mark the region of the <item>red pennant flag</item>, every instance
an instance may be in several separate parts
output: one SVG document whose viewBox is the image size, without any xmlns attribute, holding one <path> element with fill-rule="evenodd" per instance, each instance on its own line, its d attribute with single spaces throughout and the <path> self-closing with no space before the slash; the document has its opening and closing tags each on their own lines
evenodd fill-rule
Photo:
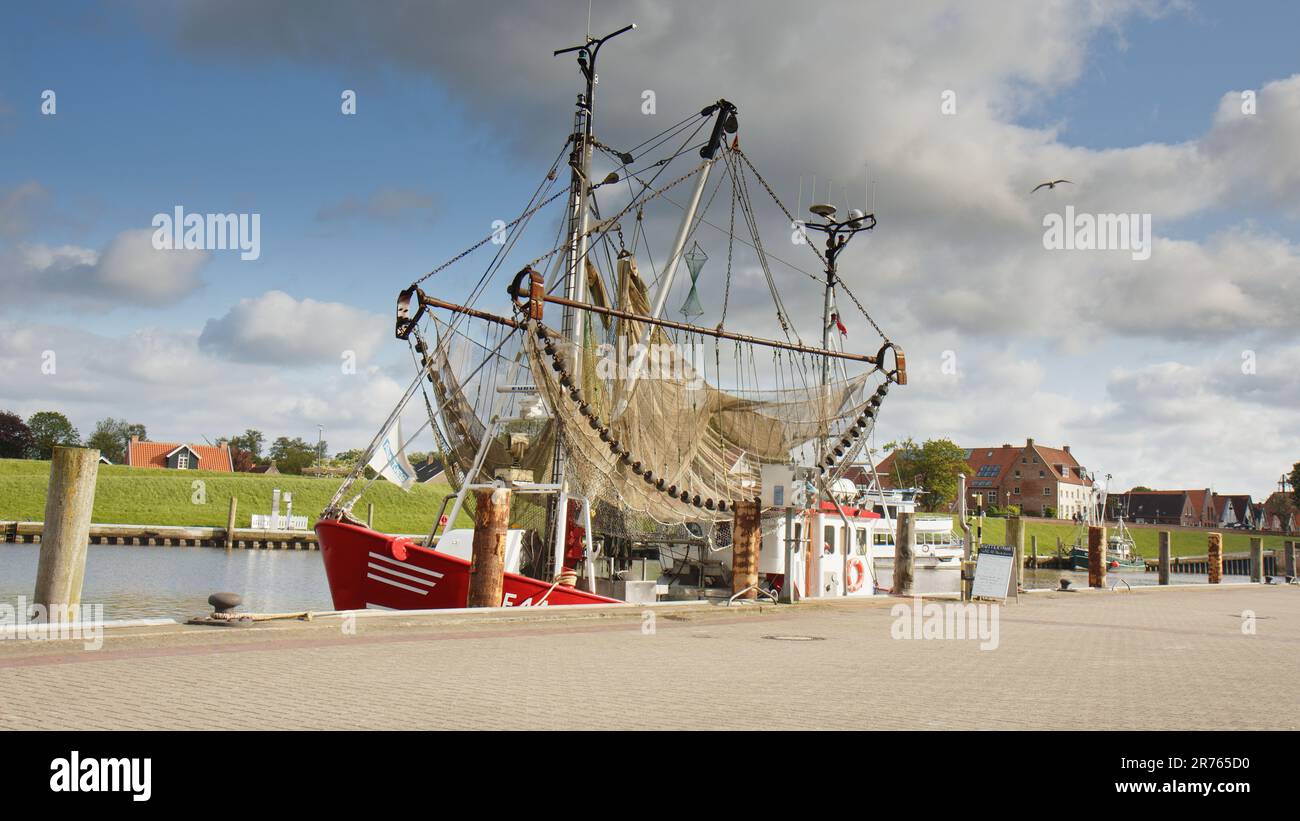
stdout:
<svg viewBox="0 0 1300 821">
<path fill-rule="evenodd" d="M 832 320 L 842 336 L 847 336 L 847 329 L 841 321 L 837 313 L 833 313 L 832 316 Z"/>
</svg>

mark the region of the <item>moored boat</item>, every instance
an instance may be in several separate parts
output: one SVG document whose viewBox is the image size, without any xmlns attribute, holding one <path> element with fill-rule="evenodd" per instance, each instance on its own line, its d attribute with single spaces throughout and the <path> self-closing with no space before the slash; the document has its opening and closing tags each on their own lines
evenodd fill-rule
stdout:
<svg viewBox="0 0 1300 821">
<path fill-rule="evenodd" d="M 404 537 L 387 535 L 365 527 L 340 521 L 323 519 L 315 527 L 334 605 L 338 610 L 375 609 L 412 610 L 462 608 L 468 603 L 470 561 L 468 557 L 424 547 Z M 502 605 L 520 607 L 583 604 L 620 604 L 617 600 L 558 583 L 548 583 L 508 570 L 504 575 Z"/>
<path fill-rule="evenodd" d="M 720 98 L 636 147 L 650 156 L 615 150 L 593 136 L 596 55 L 606 42 L 635 28 L 627 27 L 554 54 L 575 54 L 583 79 L 570 135 L 519 216 L 414 281 L 398 295 L 394 335 L 408 345 L 418 373 L 324 511 L 317 530 L 336 608 L 426 609 L 466 606 L 472 541 L 453 528 L 463 513 L 473 515 L 481 492 L 502 490 L 517 549 L 505 570 L 503 606 L 611 603 L 595 589 L 635 598 L 663 595 L 692 569 L 701 589 L 740 583 L 720 560 L 729 550 L 732 526 L 746 511 L 745 532 L 753 536 L 753 508 L 762 506 L 762 469 L 797 464 L 814 499 L 832 499 L 830 489 L 869 439 L 890 386 L 907 384 L 905 356 L 839 276 L 836 260 L 852 236 L 875 228 L 875 214 L 813 202 L 802 228 L 826 235 L 825 250 L 806 242 L 825 276 L 794 268 L 824 285 L 820 347 L 803 342 L 787 314 L 760 238 L 748 178 L 788 220 L 790 212 L 739 145 L 737 106 Z M 351 512 L 371 482 L 383 479 L 409 490 L 415 480 L 405 447 L 428 429 L 456 494 L 422 543 L 364 528 Z M 812 502 L 802 518 L 823 553 L 808 558 L 805 585 L 813 595 L 873 594 L 875 587 L 870 552 L 877 516 L 870 509 L 849 514 L 838 501 Z M 738 242 L 754 252 L 752 264 L 766 272 L 781 338 L 742 333 L 724 326 L 733 267 L 745 264 Z M 718 324 L 674 321 L 663 316 L 678 269 L 688 269 L 692 284 L 681 314 L 687 321 L 703 315 L 695 283 L 708 256 L 695 236 L 702 225 L 724 233 L 727 267 Z M 498 248 L 464 304 L 430 295 L 421 284 L 478 250 Z M 543 223 L 558 216 L 564 240 L 517 268 L 504 262 L 533 218 L 554 202 Z M 851 353 L 831 331 L 846 333 L 837 294 L 844 293 L 882 341 L 874 353 Z M 664 265 L 655 265 L 651 237 L 670 224 L 642 217 L 646 207 L 682 210 Z M 675 561 L 666 585 L 644 578 L 646 555 L 663 556 L 679 544 L 698 551 L 698 559 Z M 475 307 L 493 276 L 510 270 L 509 316 Z M 716 193 L 731 190 L 730 229 L 705 218 Z M 408 439 L 401 432 L 402 414 L 421 396 L 427 421 Z M 684 208 L 668 198 L 668 191 L 690 179 L 692 191 Z M 773 374 L 760 377 L 754 352 L 771 352 Z M 757 559 L 747 538 L 741 573 L 747 581 Z M 566 156 L 570 170 L 568 189 L 557 188 Z M 635 560 L 643 562 L 640 582 L 627 576 Z M 736 236 L 736 212 L 752 240 Z M 821 364 L 816 382 L 807 378 L 810 361 Z M 637 262 L 641 248 L 650 267 L 643 277 Z M 753 597 L 759 584 L 726 595 Z"/>
</svg>

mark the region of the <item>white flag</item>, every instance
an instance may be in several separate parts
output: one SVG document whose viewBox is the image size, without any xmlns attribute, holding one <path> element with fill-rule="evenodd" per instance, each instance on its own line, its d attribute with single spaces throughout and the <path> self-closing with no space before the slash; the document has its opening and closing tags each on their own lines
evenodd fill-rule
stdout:
<svg viewBox="0 0 1300 821">
<path fill-rule="evenodd" d="M 405 455 L 399 418 L 384 434 L 376 450 L 367 464 L 377 473 L 405 490 L 409 490 L 416 480 L 416 472 Z"/>
</svg>

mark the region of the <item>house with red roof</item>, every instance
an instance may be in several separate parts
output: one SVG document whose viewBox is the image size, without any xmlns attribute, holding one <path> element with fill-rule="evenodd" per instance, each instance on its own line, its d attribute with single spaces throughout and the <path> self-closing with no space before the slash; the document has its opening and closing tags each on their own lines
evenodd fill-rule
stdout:
<svg viewBox="0 0 1300 821">
<path fill-rule="evenodd" d="M 1216 521 L 1212 490 L 1207 489 L 1190 489 L 1186 491 L 1193 509 L 1199 518 L 1198 525 L 1205 527 L 1213 527 Z"/>
<path fill-rule="evenodd" d="M 233 461 L 228 445 L 224 443 L 218 446 L 164 442 L 142 441 L 136 436 L 132 436 L 127 449 L 127 466 L 135 467 L 233 472 Z"/>
<path fill-rule="evenodd" d="M 1231 527 L 1238 523 L 1237 510 L 1232 500 L 1229 496 L 1218 494 L 1212 494 L 1212 499 L 1214 514 L 1214 522 L 1213 526 L 1222 528 Z"/>
<path fill-rule="evenodd" d="M 1259 513 L 1262 508 L 1254 502 L 1250 494 L 1213 494 L 1213 501 L 1215 513 L 1215 521 L 1214 526 L 1221 527 L 1235 526 L 1253 530 L 1257 530 L 1262 523 Z"/>
<path fill-rule="evenodd" d="M 1300 514 L 1297 509 L 1289 494 L 1280 491 L 1272 493 L 1260 506 L 1261 522 L 1260 530 L 1288 534 L 1293 534 L 1300 530 Z"/>
<path fill-rule="evenodd" d="M 1029 437 L 1023 447 L 1006 444 L 996 447 L 971 448 L 966 450 L 966 460 L 972 471 L 968 479 L 968 506 L 972 509 L 1018 505 L 1022 512 L 1068 519 L 1085 512 L 1090 498 L 1091 484 L 1086 470 L 1073 455 L 1069 445 L 1053 448 L 1039 444 Z M 876 468 L 885 487 L 915 487 L 918 477 L 903 476 L 891 452 Z"/>
</svg>

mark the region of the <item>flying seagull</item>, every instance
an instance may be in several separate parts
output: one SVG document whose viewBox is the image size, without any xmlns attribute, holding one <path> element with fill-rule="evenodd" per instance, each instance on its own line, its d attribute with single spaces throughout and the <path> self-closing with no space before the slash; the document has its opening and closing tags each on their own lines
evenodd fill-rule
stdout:
<svg viewBox="0 0 1300 821">
<path fill-rule="evenodd" d="M 1072 181 L 1065 179 L 1057 179 L 1059 180 L 1045 182 L 1041 183 L 1030 192 L 1033 193 L 1040 189 L 1045 187 L 1053 190 L 1057 185 L 1062 183 L 1073 184 Z"/>
</svg>

